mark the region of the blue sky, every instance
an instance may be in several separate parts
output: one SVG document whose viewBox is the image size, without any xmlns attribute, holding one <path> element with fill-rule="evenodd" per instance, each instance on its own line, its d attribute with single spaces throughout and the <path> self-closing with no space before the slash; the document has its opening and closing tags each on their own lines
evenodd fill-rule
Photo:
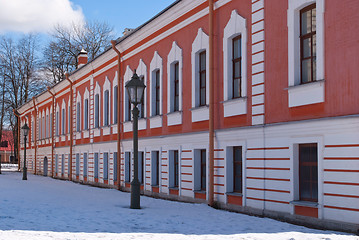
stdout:
<svg viewBox="0 0 359 240">
<path fill-rule="evenodd" d="M 0 34 L 14 36 L 20 35 L 24 33 L 34 32 L 39 33 L 46 38 L 46 36 L 51 30 L 55 24 L 65 25 L 75 22 L 82 22 L 85 20 L 93 20 L 104 21 L 114 27 L 114 31 L 116 38 L 121 36 L 124 28 L 135 28 L 143 24 L 171 4 L 176 0 L 83 0 L 31 0 L 31 5 L 28 0 L 0 0 Z"/>
<path fill-rule="evenodd" d="M 70 0 L 75 4 L 81 7 L 86 19 L 91 20 L 97 19 L 98 20 L 105 21 L 114 27 L 118 38 L 125 28 L 136 28 L 150 19 L 158 13 L 174 2 L 176 0 L 105 0 L 101 1 L 97 0 Z"/>
</svg>

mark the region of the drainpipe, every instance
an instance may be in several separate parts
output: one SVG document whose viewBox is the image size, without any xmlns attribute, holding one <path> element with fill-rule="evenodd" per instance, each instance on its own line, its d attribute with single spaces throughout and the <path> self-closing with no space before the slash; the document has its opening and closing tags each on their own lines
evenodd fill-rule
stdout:
<svg viewBox="0 0 359 240">
<path fill-rule="evenodd" d="M 118 185 L 117 187 L 119 191 L 121 188 L 121 176 L 120 172 L 121 168 L 121 125 L 120 117 L 121 109 L 121 93 L 122 87 L 120 87 L 121 71 L 121 55 L 120 51 L 116 48 L 116 42 L 117 41 L 113 40 L 111 42 L 113 50 L 117 53 L 118 57 L 117 59 L 118 61 L 118 90 L 117 105 L 118 109 L 117 114 L 117 170 Z"/>
<path fill-rule="evenodd" d="M 67 72 L 65 75 L 66 79 L 70 84 L 70 105 L 71 113 L 67 113 L 70 114 L 70 153 L 69 166 L 70 170 L 69 179 L 71 182 L 72 178 L 72 168 L 73 150 L 73 82 L 69 79 L 69 75 Z"/>
<path fill-rule="evenodd" d="M 35 129 L 34 128 L 35 134 L 34 133 L 35 137 L 34 142 L 35 146 L 34 151 L 35 167 L 34 173 L 36 176 L 37 164 L 37 141 L 36 137 L 37 133 L 36 135 L 37 129 L 37 113 L 36 106 L 35 97 L 33 97 L 33 102 L 35 114 L 35 121 L 34 125 Z M 40 120 L 41 122 L 41 119 Z"/>
<path fill-rule="evenodd" d="M 18 147 L 17 148 L 18 164 L 18 171 L 20 171 L 20 161 L 21 163 L 20 158 L 20 116 L 18 112 L 14 109 L 13 110 L 14 115 L 17 117 L 17 128 L 18 126 L 17 133 L 17 143 Z"/>
<path fill-rule="evenodd" d="M 209 0 L 209 182 L 208 201 L 208 205 L 214 206 L 214 90 L 213 92 L 214 84 L 214 63 L 213 44 L 214 40 L 213 11 L 214 7 L 213 0 Z"/>
<path fill-rule="evenodd" d="M 55 95 L 50 91 L 50 87 L 48 87 L 47 90 L 52 96 L 52 120 L 51 118 L 52 124 L 51 123 L 52 128 L 51 130 L 52 132 L 51 137 L 52 135 L 51 150 L 51 176 L 54 177 L 54 143 L 54 125 L 55 127 L 54 120 L 55 114 L 54 110 L 55 100 Z"/>
</svg>

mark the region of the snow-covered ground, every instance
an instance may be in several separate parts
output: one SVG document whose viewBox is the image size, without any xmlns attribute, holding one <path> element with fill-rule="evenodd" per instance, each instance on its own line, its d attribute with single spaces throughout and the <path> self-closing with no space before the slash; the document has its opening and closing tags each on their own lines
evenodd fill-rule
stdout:
<svg viewBox="0 0 359 240">
<path fill-rule="evenodd" d="M 266 218 L 261 218 L 213 209 L 204 204 L 193 204 L 168 201 L 141 196 L 141 210 L 134 210 L 129 208 L 130 194 L 111 189 L 102 189 L 29 174 L 28 181 L 21 181 L 22 174 L 18 172 L 4 172 L 0 177 L 0 239 L 14 239 L 18 240 L 41 239 L 137 239 L 145 240 L 158 239 L 168 239 L 172 240 L 183 239 L 189 240 L 208 239 L 218 240 L 249 239 L 261 239 L 265 240 L 280 239 L 313 239 L 328 240 L 332 239 L 359 240 L 357 236 L 336 232 L 315 230 L 285 223 Z"/>
</svg>

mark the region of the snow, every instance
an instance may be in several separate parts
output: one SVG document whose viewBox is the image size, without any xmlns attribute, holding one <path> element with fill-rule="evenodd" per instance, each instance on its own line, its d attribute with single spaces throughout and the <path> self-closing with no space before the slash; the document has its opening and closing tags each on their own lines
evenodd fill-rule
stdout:
<svg viewBox="0 0 359 240">
<path fill-rule="evenodd" d="M 194 204 L 169 201 L 141 196 L 141 210 L 129 209 L 130 194 L 113 189 L 102 189 L 66 181 L 56 180 L 48 177 L 36 176 L 29 174 L 27 181 L 21 181 L 22 174 L 18 172 L 4 172 L 0 177 L 0 240 L 16 239 L 21 240 L 38 239 L 42 240 L 53 239 L 158 239 L 189 239 L 217 239 L 231 240 L 238 239 L 281 239 L 292 240 L 296 239 L 347 240 L 359 240 L 357 236 L 336 232 L 316 230 L 281 222 L 266 218 L 260 218 L 211 208 L 204 204 Z"/>
</svg>

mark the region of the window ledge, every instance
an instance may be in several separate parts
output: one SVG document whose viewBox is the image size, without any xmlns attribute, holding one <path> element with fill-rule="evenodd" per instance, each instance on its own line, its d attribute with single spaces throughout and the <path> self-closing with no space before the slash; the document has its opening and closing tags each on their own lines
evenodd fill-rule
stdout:
<svg viewBox="0 0 359 240">
<path fill-rule="evenodd" d="M 106 125 L 108 126 L 104 126 L 102 127 L 103 133 L 103 135 L 109 135 L 111 131 L 111 129 L 110 125 Z"/>
<path fill-rule="evenodd" d="M 236 98 L 227 100 L 223 102 L 224 112 L 224 117 L 236 116 L 237 115 L 242 115 L 247 113 L 247 97 L 242 97 L 240 98 Z"/>
<path fill-rule="evenodd" d="M 192 122 L 197 122 L 202 121 L 209 120 L 209 105 L 204 106 L 197 107 L 190 109 L 192 113 Z"/>
<path fill-rule="evenodd" d="M 232 192 L 227 192 L 226 195 L 232 196 L 243 197 L 243 194 L 242 193 Z"/>
<path fill-rule="evenodd" d="M 318 204 L 317 202 L 313 202 L 305 201 L 295 200 L 297 201 L 291 201 L 290 204 L 297 206 L 302 206 L 309 207 L 318 208 Z"/>
<path fill-rule="evenodd" d="M 139 118 L 138 121 L 138 130 L 142 130 L 147 128 L 147 119 L 145 118 Z"/>
<path fill-rule="evenodd" d="M 155 116 L 151 116 L 150 119 L 150 128 L 157 128 L 162 127 L 162 115 L 157 115 Z"/>
<path fill-rule="evenodd" d="M 289 102 L 289 107 L 294 107 L 307 105 L 311 104 L 324 102 L 325 98 L 325 80 L 319 80 L 312 82 L 293 86 L 289 86 L 286 90 L 288 90 Z"/>
<path fill-rule="evenodd" d="M 167 120 L 168 126 L 178 125 L 182 124 L 182 111 L 174 111 L 176 112 L 171 112 L 167 114 Z"/>
<path fill-rule="evenodd" d="M 123 130 L 124 132 L 128 132 L 132 131 L 132 122 L 130 121 L 125 121 L 123 124 Z"/>
<path fill-rule="evenodd" d="M 100 132 L 101 132 L 99 128 L 96 128 L 92 131 L 94 131 L 94 137 L 96 137 L 100 136 Z"/>
</svg>

